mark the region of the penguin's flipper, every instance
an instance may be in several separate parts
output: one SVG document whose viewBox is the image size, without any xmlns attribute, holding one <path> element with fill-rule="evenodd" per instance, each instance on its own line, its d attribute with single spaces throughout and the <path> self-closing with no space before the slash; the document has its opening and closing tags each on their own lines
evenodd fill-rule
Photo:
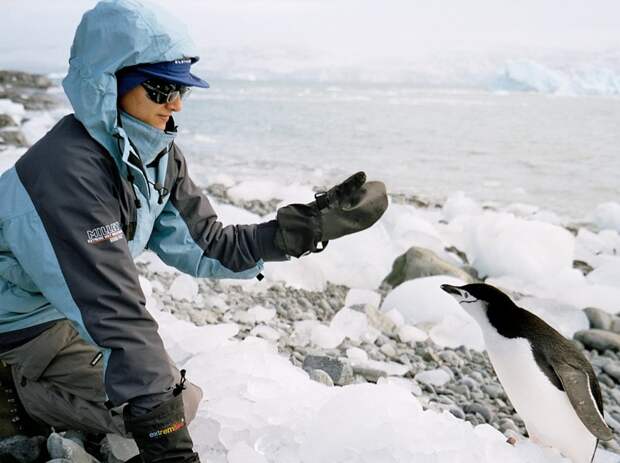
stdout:
<svg viewBox="0 0 620 463">
<path fill-rule="evenodd" d="M 562 384 L 571 404 L 579 417 L 588 430 L 596 437 L 606 441 L 612 439 L 613 433 L 604 420 L 602 413 L 598 408 L 591 389 L 589 377 L 587 373 L 570 365 L 563 362 L 552 366 L 560 379 Z"/>
</svg>

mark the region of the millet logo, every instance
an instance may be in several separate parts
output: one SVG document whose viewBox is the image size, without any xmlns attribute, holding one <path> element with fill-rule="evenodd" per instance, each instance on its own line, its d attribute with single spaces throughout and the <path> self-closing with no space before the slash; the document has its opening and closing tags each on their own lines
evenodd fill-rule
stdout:
<svg viewBox="0 0 620 463">
<path fill-rule="evenodd" d="M 108 225 L 103 226 L 95 228 L 91 230 L 86 230 L 87 238 L 87 242 L 90 244 L 98 244 L 102 242 L 107 240 L 111 242 L 114 242 L 120 239 L 124 236 L 123 233 L 122 228 L 119 222 L 115 222 Z"/>
</svg>

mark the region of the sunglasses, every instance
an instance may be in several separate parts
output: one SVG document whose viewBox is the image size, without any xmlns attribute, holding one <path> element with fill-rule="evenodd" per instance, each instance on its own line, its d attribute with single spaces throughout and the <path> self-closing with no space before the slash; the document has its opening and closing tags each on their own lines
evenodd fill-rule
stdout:
<svg viewBox="0 0 620 463">
<path fill-rule="evenodd" d="M 142 83 L 141 85 L 145 90 L 150 100 L 158 104 L 165 104 L 174 102 L 179 98 L 183 99 L 184 97 L 188 96 L 191 91 L 191 87 L 173 83 L 159 79 L 151 79 Z"/>
</svg>

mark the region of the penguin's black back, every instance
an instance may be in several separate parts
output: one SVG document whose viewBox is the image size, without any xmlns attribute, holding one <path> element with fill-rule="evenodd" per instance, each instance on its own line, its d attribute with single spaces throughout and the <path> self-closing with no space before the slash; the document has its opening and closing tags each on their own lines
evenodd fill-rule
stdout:
<svg viewBox="0 0 620 463">
<path fill-rule="evenodd" d="M 515 304 L 510 297 L 495 287 L 485 284 L 471 284 L 463 287 L 474 297 L 487 302 L 487 316 L 489 321 L 502 336 L 509 338 L 524 338 L 529 341 L 537 365 L 555 387 L 564 392 L 564 388 L 552 365 L 562 362 L 587 373 L 592 393 L 599 411 L 603 413 L 603 403 L 601 391 L 592 366 L 577 347 L 539 317 Z"/>
</svg>

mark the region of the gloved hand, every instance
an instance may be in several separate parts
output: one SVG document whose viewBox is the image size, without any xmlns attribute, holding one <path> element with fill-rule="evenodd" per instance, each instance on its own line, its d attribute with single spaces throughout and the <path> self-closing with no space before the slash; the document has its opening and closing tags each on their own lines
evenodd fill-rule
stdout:
<svg viewBox="0 0 620 463">
<path fill-rule="evenodd" d="M 340 184 L 333 187 L 326 192 L 317 193 L 314 201 L 308 204 L 291 204 L 279 209 L 277 215 L 278 228 L 275 238 L 275 245 L 289 256 L 299 257 L 308 253 L 322 251 L 329 241 L 370 227 L 380 218 L 387 208 L 388 202 L 385 186 L 382 182 L 366 182 L 366 173 L 358 172 Z"/>
<path fill-rule="evenodd" d="M 188 431 L 180 389 L 177 394 L 145 415 L 132 416 L 129 411 L 130 407 L 126 406 L 124 410 L 124 419 L 126 430 L 131 433 L 140 451 L 140 456 L 134 460 L 146 463 L 200 463 L 198 454 L 193 451 L 193 443 Z"/>
</svg>

